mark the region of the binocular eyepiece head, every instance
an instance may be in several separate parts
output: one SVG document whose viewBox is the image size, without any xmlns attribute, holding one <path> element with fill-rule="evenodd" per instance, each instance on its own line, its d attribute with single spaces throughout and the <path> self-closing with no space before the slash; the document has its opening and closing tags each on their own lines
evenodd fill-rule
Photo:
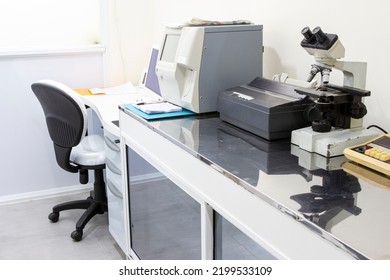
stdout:
<svg viewBox="0 0 390 280">
<path fill-rule="evenodd" d="M 304 41 L 305 40 L 309 43 L 313 43 L 316 41 L 322 44 L 323 43 L 328 39 L 327 35 L 323 32 L 321 28 L 319 26 L 315 28 L 314 28 L 312 32 L 309 27 L 304 27 L 301 32 L 301 33 L 304 37 Z"/>
</svg>

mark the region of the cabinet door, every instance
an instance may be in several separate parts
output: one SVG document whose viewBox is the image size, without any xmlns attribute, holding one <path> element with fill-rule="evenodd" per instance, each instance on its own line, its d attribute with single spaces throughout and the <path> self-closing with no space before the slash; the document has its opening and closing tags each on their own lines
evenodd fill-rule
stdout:
<svg viewBox="0 0 390 280">
<path fill-rule="evenodd" d="M 171 181 L 156 170 L 140 157 L 128 148 L 128 167 L 130 211 L 131 235 L 131 247 L 134 253 L 141 259 L 201 259 L 201 227 L 200 204 Z M 139 164 L 144 165 L 144 174 L 140 173 L 139 166 L 132 166 Z"/>
<path fill-rule="evenodd" d="M 272 260 L 276 258 L 265 249 L 246 235 L 245 234 L 215 211 L 214 212 L 214 258 L 218 260 Z"/>
</svg>

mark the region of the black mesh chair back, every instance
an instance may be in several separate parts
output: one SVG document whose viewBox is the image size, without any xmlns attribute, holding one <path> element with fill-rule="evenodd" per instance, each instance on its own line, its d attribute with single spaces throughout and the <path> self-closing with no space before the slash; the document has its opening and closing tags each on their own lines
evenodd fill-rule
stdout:
<svg viewBox="0 0 390 280">
<path fill-rule="evenodd" d="M 80 169 L 70 164 L 70 157 L 71 149 L 80 143 L 86 132 L 86 109 L 75 96 L 71 96 L 68 89 L 62 85 L 53 81 L 39 81 L 31 86 L 43 109 L 49 134 L 54 146 L 57 163 L 65 170 L 71 172 L 76 172 Z"/>
</svg>

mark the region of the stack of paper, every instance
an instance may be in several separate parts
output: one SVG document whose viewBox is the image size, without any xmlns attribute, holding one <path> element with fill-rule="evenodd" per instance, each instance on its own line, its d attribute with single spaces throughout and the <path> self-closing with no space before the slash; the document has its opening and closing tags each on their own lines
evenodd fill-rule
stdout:
<svg viewBox="0 0 390 280">
<path fill-rule="evenodd" d="M 199 26 L 218 25 L 232 25 L 247 24 L 251 24 L 252 22 L 248 20 L 241 20 L 225 21 L 207 20 L 196 18 L 192 18 L 188 24 L 190 26 Z"/>
<path fill-rule="evenodd" d="M 175 105 L 168 102 L 159 102 L 157 103 L 153 103 L 137 104 L 133 106 L 147 114 L 167 113 L 180 111 L 183 109 L 180 107 Z"/>
</svg>

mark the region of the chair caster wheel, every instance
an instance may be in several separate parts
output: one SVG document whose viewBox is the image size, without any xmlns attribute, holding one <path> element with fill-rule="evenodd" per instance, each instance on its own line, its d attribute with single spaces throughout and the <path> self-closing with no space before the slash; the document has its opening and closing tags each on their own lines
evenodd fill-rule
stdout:
<svg viewBox="0 0 390 280">
<path fill-rule="evenodd" d="M 55 212 L 53 212 L 49 214 L 48 219 L 54 223 L 56 223 L 59 219 L 59 213 Z"/>
<path fill-rule="evenodd" d="M 73 240 L 77 242 L 81 240 L 83 235 L 83 232 L 82 231 L 78 231 L 76 230 L 72 232 L 71 237 Z"/>
</svg>

